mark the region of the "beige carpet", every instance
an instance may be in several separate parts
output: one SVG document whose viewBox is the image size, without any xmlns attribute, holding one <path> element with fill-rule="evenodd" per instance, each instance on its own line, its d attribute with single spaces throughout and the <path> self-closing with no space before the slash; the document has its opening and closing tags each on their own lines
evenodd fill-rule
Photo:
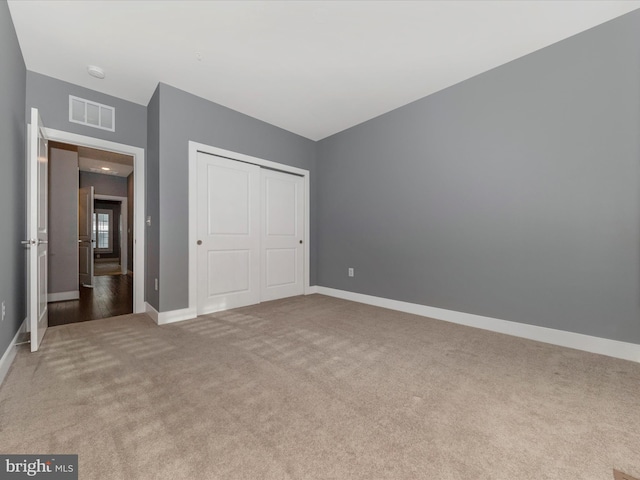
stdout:
<svg viewBox="0 0 640 480">
<path fill-rule="evenodd" d="M 0 453 L 79 453 L 80 479 L 367 479 L 490 479 L 503 480 L 526 479 L 612 479 L 612 467 L 640 476 L 640 364 L 534 342 L 317 295 L 276 301 L 161 327 L 142 314 L 50 328 L 41 351 L 32 355 L 22 347 L 0 392 Z"/>
</svg>

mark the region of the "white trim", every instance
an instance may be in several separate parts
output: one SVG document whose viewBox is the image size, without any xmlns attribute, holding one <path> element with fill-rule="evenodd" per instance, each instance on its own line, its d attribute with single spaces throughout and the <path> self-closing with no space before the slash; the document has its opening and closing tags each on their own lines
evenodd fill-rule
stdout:
<svg viewBox="0 0 640 480">
<path fill-rule="evenodd" d="M 310 294 L 310 172 L 307 170 L 231 151 L 195 142 L 189 141 L 188 191 L 189 223 L 188 233 L 189 237 L 189 306 L 188 310 L 197 311 L 197 251 L 195 247 L 197 239 L 196 225 L 197 221 L 197 200 L 196 196 L 197 190 L 197 152 L 202 152 L 256 165 L 267 168 L 302 176 L 304 180 L 305 195 L 304 204 L 305 229 L 304 250 L 304 294 Z"/>
<path fill-rule="evenodd" d="M 54 302 L 72 300 L 76 300 L 80 298 L 80 293 L 78 289 L 74 291 L 60 292 L 52 293 L 48 293 L 47 298 L 47 302 Z"/>
<path fill-rule="evenodd" d="M 134 301 L 133 305 L 134 313 L 145 313 L 145 292 L 144 288 L 145 270 L 145 169 L 145 152 L 144 148 L 137 147 L 58 130 L 45 128 L 45 132 L 49 140 L 100 149 L 129 155 L 134 157 L 134 228 L 133 237 L 134 247 L 133 251 L 134 259 Z"/>
<path fill-rule="evenodd" d="M 120 254 L 121 274 L 127 274 L 128 254 L 128 198 L 119 196 L 94 194 L 94 200 L 108 200 L 121 202 L 121 221 L 122 225 L 120 225 Z M 135 194 L 135 188 L 134 190 L 134 196 Z M 135 180 L 135 173 L 134 178 Z"/>
<path fill-rule="evenodd" d="M 163 325 L 182 321 L 197 318 L 197 313 L 195 308 L 186 308 L 184 309 L 176 310 L 164 312 L 159 312 L 157 321 L 158 325 Z"/>
<path fill-rule="evenodd" d="M 188 308 L 164 312 L 159 312 L 151 305 L 145 302 L 146 312 L 158 325 L 163 325 L 182 321 L 192 319 L 197 317 L 196 309 Z"/>
<path fill-rule="evenodd" d="M 151 305 L 147 302 L 145 302 L 145 313 L 153 319 L 156 323 L 157 325 L 158 321 L 158 316 L 159 314 L 157 310 Z"/>
<path fill-rule="evenodd" d="M 640 363 L 640 345 L 554 329 L 498 319 L 394 300 L 324 287 L 317 287 L 317 292 L 320 294 L 403 312 L 487 330 L 560 346 L 581 350 Z"/>
<path fill-rule="evenodd" d="M 305 214 L 304 212 L 305 219 L 305 223 L 304 227 L 305 231 L 304 248 L 304 262 L 305 266 L 304 271 L 304 293 L 308 294 L 310 290 L 310 216 L 310 176 L 308 171 L 304 178 L 304 187 L 305 193 L 304 204 Z"/>
<path fill-rule="evenodd" d="M 0 384 L 1 386 L 11 366 L 16 355 L 16 346 L 17 340 L 20 334 L 24 332 L 27 324 L 27 319 L 25 318 L 22 323 L 9 345 L 0 359 Z"/>
<path fill-rule="evenodd" d="M 305 292 L 305 295 L 315 294 L 319 293 L 318 289 L 320 288 L 317 286 L 310 286 L 308 290 L 308 291 Z"/>
</svg>

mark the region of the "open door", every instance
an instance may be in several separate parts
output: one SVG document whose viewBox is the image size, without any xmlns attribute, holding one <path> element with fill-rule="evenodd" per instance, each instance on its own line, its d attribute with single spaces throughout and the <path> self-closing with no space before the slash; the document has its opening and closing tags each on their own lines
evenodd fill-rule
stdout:
<svg viewBox="0 0 640 480">
<path fill-rule="evenodd" d="M 93 235 L 94 199 L 94 186 L 79 188 L 78 230 L 79 266 L 79 285 L 86 287 L 93 288 L 94 284 L 94 240 Z"/>
<path fill-rule="evenodd" d="M 31 108 L 31 121 L 28 131 L 27 178 L 27 232 L 28 240 L 21 242 L 28 247 L 28 302 L 27 309 L 29 322 L 31 352 L 37 351 L 48 327 L 47 280 L 48 252 L 47 248 L 48 238 L 48 152 L 47 143 L 42 122 L 37 109 Z"/>
</svg>

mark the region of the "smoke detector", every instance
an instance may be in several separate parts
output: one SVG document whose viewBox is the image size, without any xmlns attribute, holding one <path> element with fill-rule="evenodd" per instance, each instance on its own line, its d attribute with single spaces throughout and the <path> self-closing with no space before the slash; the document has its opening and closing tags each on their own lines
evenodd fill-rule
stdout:
<svg viewBox="0 0 640 480">
<path fill-rule="evenodd" d="M 89 75 L 99 79 L 104 79 L 105 77 L 105 73 L 103 69 L 97 66 L 93 66 L 91 65 L 87 68 Z"/>
</svg>

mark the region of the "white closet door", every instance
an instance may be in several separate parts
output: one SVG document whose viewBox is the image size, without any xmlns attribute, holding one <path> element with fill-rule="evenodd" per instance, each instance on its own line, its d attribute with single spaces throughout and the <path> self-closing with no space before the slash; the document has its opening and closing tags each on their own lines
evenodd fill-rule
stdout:
<svg viewBox="0 0 640 480">
<path fill-rule="evenodd" d="M 270 300 L 304 294 L 303 278 L 304 274 L 304 182 L 302 177 L 261 168 L 262 202 L 262 246 L 261 250 L 262 278 L 262 301 Z"/>
<path fill-rule="evenodd" d="M 198 315 L 259 303 L 260 297 L 260 170 L 258 166 L 231 160 L 203 153 L 198 153 L 198 178 L 197 182 L 198 214 Z"/>
</svg>

